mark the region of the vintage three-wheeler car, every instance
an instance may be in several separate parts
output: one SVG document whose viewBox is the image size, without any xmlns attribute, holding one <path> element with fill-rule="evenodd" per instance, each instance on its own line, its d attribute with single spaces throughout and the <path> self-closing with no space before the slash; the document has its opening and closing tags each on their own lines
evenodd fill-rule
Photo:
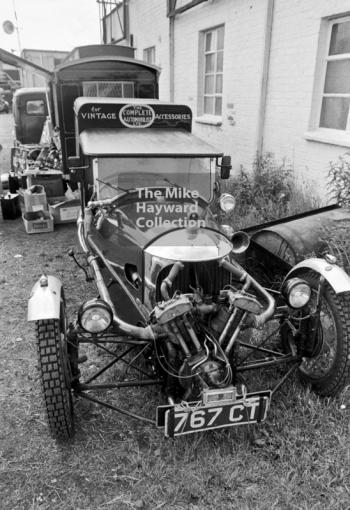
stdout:
<svg viewBox="0 0 350 510">
<path fill-rule="evenodd" d="M 86 262 L 84 266 L 70 253 L 96 285 L 96 297 L 83 300 L 74 317 L 67 319 L 63 284 L 55 275 L 43 274 L 34 286 L 29 301 L 28 319 L 35 322 L 39 364 L 46 411 L 51 435 L 58 440 L 66 440 L 74 434 L 74 403 L 77 398 L 89 400 L 159 427 L 168 437 L 262 421 L 266 418 L 272 397 L 295 371 L 321 396 L 337 395 L 349 382 L 350 346 L 350 278 L 331 255 L 308 258 L 307 253 L 321 251 L 319 233 L 324 223 L 342 218 L 343 211 L 335 207 L 257 227 L 237 233 L 224 217 L 235 208 L 234 197 L 220 191 L 220 180 L 229 178 L 230 160 L 219 150 L 192 135 L 192 113 L 188 106 L 158 102 L 158 68 L 133 59 L 133 49 L 108 44 L 77 48 L 52 73 L 0 49 L 0 59 L 7 63 L 32 68 L 47 78 L 50 145 L 54 143 L 65 179 L 81 190 L 81 213 L 77 223 L 79 240 Z M 162 400 L 153 413 L 146 409 L 141 413 L 132 399 L 122 406 L 119 392 L 113 399 L 110 389 L 144 388 L 150 385 L 159 386 Z M 94 351 L 103 353 L 98 363 L 86 363 L 86 358 L 94 355 Z"/>
<path fill-rule="evenodd" d="M 273 395 L 295 370 L 320 395 L 337 395 L 348 382 L 350 359 L 350 277 L 336 265 L 334 257 L 309 258 L 292 265 L 274 250 L 267 251 L 263 241 L 251 243 L 247 232 L 234 232 L 232 226 L 225 224 L 225 215 L 235 208 L 234 197 L 220 191 L 220 179 L 228 179 L 230 171 L 230 157 L 191 134 L 192 112 L 187 106 L 164 103 L 152 98 L 142 99 L 80 97 L 74 101 L 76 155 L 69 158 L 70 176 L 81 190 L 81 212 L 77 224 L 79 241 L 86 260 L 85 275 L 96 283 L 96 297 L 82 301 L 75 317 L 67 321 L 63 284 L 56 276 L 43 274 L 33 288 L 29 301 L 29 320 L 35 322 L 41 376 L 46 409 L 51 435 L 60 441 L 70 438 L 74 431 L 73 406 L 76 398 L 87 399 L 134 418 L 156 425 L 168 437 L 262 421 L 266 418 Z M 123 407 L 109 398 L 112 388 L 140 387 L 149 385 L 159 385 L 164 401 L 154 409 L 154 415 L 142 415 L 132 402 Z M 85 369 L 86 354 L 80 349 L 88 344 L 88 357 L 97 349 L 111 356 L 93 372 Z M 276 370 L 270 382 L 261 373 L 272 368 Z M 220 212 L 212 207 L 213 203 L 220 204 Z"/>
</svg>

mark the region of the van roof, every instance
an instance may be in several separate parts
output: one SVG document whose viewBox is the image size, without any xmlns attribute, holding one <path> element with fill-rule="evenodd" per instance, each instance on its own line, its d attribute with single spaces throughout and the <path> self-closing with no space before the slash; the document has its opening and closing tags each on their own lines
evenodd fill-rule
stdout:
<svg viewBox="0 0 350 510">
<path fill-rule="evenodd" d="M 24 87 L 17 89 L 14 94 L 16 96 L 18 96 L 28 94 L 42 94 L 47 92 L 49 90 L 45 87 Z"/>
</svg>

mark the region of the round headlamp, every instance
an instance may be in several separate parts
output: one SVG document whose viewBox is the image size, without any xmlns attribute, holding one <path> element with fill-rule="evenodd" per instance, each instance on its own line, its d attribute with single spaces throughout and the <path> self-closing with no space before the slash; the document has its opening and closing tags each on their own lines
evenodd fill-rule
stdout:
<svg viewBox="0 0 350 510">
<path fill-rule="evenodd" d="M 228 213 L 232 211 L 235 207 L 236 203 L 235 199 L 232 195 L 228 193 L 225 193 L 220 196 L 219 201 L 220 207 L 223 212 Z"/>
<path fill-rule="evenodd" d="M 113 318 L 113 313 L 110 306 L 104 301 L 98 298 L 89 300 L 82 304 L 79 310 L 78 315 L 78 320 L 81 327 L 86 331 L 90 333 L 100 333 L 104 331 L 111 325 Z"/>
<path fill-rule="evenodd" d="M 309 301 L 311 297 L 311 288 L 309 284 L 304 280 L 300 278 L 292 278 L 287 280 L 283 286 L 282 293 L 287 302 L 289 306 L 296 309 L 301 308 L 306 305 Z"/>
</svg>

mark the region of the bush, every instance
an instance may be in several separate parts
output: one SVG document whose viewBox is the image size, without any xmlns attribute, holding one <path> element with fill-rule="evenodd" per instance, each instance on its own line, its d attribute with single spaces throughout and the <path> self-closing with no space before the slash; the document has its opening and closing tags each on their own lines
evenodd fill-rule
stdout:
<svg viewBox="0 0 350 510">
<path fill-rule="evenodd" d="M 330 162 L 330 168 L 328 176 L 329 186 L 329 193 L 332 199 L 341 205 L 348 207 L 350 206 L 350 153 L 346 153 L 342 156 L 340 156 L 336 162 Z"/>
<path fill-rule="evenodd" d="M 335 162 L 330 162 L 330 167 L 328 177 L 328 186 L 330 198 L 348 210 L 350 206 L 350 153 L 339 156 Z M 329 226 L 325 227 L 322 237 L 326 243 L 328 252 L 336 256 L 338 264 L 342 266 L 349 274 L 350 270 L 350 215 L 348 220 L 345 218 L 341 221 L 337 221 L 336 225 Z"/>
<path fill-rule="evenodd" d="M 274 220 L 316 208 L 321 206 L 320 200 L 314 196 L 309 185 L 305 182 L 298 184 L 295 179 L 293 166 L 285 158 L 279 163 L 274 159 L 274 155 L 269 152 L 262 155 L 257 155 L 252 164 L 252 169 L 248 172 L 242 165 L 238 176 L 232 177 L 223 187 L 222 192 L 231 193 L 236 199 L 236 208 L 225 221 L 232 223 L 235 228 L 241 228 Z"/>
</svg>

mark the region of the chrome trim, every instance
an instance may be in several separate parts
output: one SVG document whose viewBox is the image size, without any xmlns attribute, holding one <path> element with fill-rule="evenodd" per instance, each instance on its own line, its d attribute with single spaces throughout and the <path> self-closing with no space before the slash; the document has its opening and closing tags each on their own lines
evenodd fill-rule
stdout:
<svg viewBox="0 0 350 510">
<path fill-rule="evenodd" d="M 336 265 L 332 264 L 326 260 L 321 258 L 310 258 L 302 261 L 295 265 L 292 269 L 286 276 L 282 284 L 283 287 L 285 281 L 293 275 L 300 273 L 300 270 L 305 269 L 310 269 L 322 275 L 327 281 L 336 293 L 337 294 L 350 291 L 350 277 L 343 269 Z"/>
<path fill-rule="evenodd" d="M 200 228 L 197 233 L 190 232 L 188 229 L 180 229 L 165 233 L 146 248 L 145 253 L 157 257 L 175 262 L 177 261 L 184 262 L 205 262 L 220 259 L 230 254 L 232 250 L 232 244 L 224 235 L 219 232 L 204 228 Z"/>
</svg>

